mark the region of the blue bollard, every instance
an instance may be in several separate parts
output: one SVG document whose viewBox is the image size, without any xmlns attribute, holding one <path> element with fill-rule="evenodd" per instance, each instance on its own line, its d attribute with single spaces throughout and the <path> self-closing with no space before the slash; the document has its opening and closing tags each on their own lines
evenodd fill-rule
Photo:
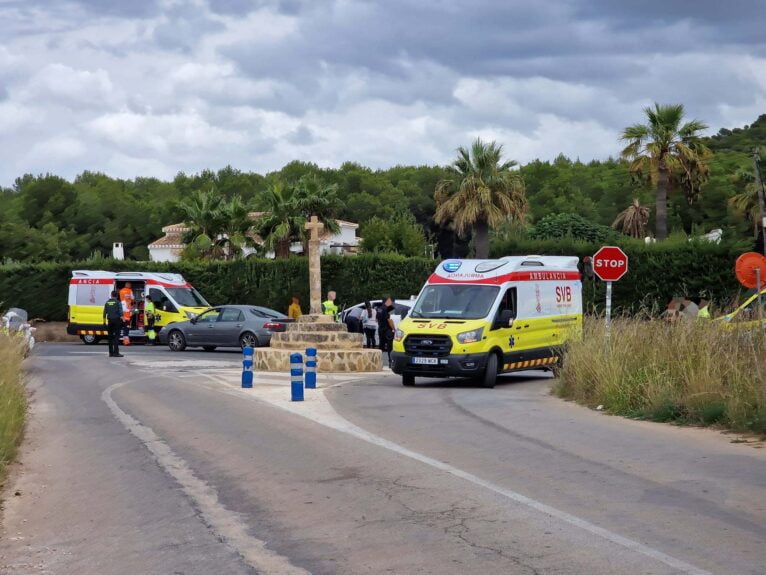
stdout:
<svg viewBox="0 0 766 575">
<path fill-rule="evenodd" d="M 306 348 L 305 377 L 305 389 L 316 389 L 317 373 L 316 374 L 317 362 L 317 350 L 314 348 Z"/>
<path fill-rule="evenodd" d="M 245 347 L 243 350 L 243 368 L 241 382 L 241 388 L 253 388 L 253 365 L 254 349 L 251 347 Z"/>
<path fill-rule="evenodd" d="M 295 353 L 290 355 L 291 375 L 291 401 L 304 401 L 303 384 L 303 356 L 299 353 Z"/>
</svg>

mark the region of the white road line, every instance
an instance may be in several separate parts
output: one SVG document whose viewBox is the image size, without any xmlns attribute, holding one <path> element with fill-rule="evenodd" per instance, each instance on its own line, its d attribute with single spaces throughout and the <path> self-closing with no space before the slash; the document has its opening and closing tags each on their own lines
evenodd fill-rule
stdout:
<svg viewBox="0 0 766 575">
<path fill-rule="evenodd" d="M 106 389 L 101 396 L 112 412 L 128 431 L 138 438 L 154 456 L 161 467 L 180 484 L 184 492 L 195 504 L 199 510 L 205 523 L 224 541 L 238 552 L 246 562 L 258 572 L 267 575 L 308 575 L 308 571 L 291 564 L 288 559 L 267 548 L 265 542 L 248 534 L 248 527 L 243 521 L 240 515 L 228 509 L 220 502 L 216 489 L 197 477 L 187 463 L 177 455 L 172 450 L 151 428 L 141 423 L 118 406 L 111 395 L 114 390 L 131 382 L 126 381 L 114 384 Z"/>
<path fill-rule="evenodd" d="M 328 427 L 420 462 L 484 488 L 520 504 L 579 528 L 610 542 L 658 561 L 687 575 L 713 575 L 710 572 L 667 554 L 659 550 L 599 526 L 586 520 L 514 491 L 498 485 L 446 463 L 412 450 L 358 427 L 341 416 L 324 396 L 320 389 L 307 396 L 308 401 L 297 403 L 290 402 L 282 391 L 278 396 L 271 390 L 243 390 L 230 384 L 223 380 L 204 374 L 226 387 L 221 391 L 246 396 L 257 401 L 261 401 Z"/>
</svg>

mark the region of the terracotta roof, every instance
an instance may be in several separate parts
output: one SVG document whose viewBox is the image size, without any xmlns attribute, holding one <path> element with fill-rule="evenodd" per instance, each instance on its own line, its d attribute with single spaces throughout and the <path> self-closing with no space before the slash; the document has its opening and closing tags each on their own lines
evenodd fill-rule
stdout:
<svg viewBox="0 0 766 575">
<path fill-rule="evenodd" d="M 182 222 L 182 223 L 173 224 L 163 227 L 162 230 L 165 233 L 184 233 L 190 230 L 186 223 Z"/>
<path fill-rule="evenodd" d="M 148 249 L 155 248 L 174 248 L 181 249 L 185 247 L 180 234 L 168 234 L 163 237 L 156 240 L 148 245 Z"/>
</svg>

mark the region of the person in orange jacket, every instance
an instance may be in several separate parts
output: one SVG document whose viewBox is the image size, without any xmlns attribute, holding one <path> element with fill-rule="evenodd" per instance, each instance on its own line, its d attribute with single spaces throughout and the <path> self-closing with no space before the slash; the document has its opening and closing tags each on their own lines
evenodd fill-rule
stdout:
<svg viewBox="0 0 766 575">
<path fill-rule="evenodd" d="M 129 345 L 129 334 L 134 305 L 134 296 L 131 283 L 127 282 L 123 288 L 119 290 L 119 296 L 122 307 L 123 323 L 123 345 Z"/>
</svg>

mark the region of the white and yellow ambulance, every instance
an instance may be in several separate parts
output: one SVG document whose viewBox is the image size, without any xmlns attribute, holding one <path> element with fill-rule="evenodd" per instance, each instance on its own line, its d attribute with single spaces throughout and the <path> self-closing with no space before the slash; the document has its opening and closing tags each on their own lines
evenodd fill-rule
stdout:
<svg viewBox="0 0 766 575">
<path fill-rule="evenodd" d="M 401 376 L 405 386 L 414 385 L 416 376 L 433 377 L 469 377 L 479 379 L 484 387 L 494 387 L 497 374 L 528 369 L 557 369 L 561 364 L 566 341 L 582 334 L 582 286 L 577 257 L 559 256 L 515 256 L 492 260 L 447 260 L 441 263 L 426 283 L 408 317 L 402 321 L 395 334 L 391 363 L 392 370 Z"/>
<path fill-rule="evenodd" d="M 103 309 L 113 290 L 120 291 L 130 282 L 138 312 L 132 316 L 129 335 L 131 339 L 141 339 L 145 338 L 143 306 L 145 295 L 150 295 L 156 309 L 155 320 L 155 333 L 159 331 L 169 324 L 190 319 L 211 306 L 198 291 L 179 274 L 146 272 L 118 272 L 83 270 L 74 270 L 69 283 L 68 302 L 68 323 L 67 332 L 72 335 L 78 335 L 87 344 L 94 344 L 108 335 L 103 320 Z"/>
</svg>

